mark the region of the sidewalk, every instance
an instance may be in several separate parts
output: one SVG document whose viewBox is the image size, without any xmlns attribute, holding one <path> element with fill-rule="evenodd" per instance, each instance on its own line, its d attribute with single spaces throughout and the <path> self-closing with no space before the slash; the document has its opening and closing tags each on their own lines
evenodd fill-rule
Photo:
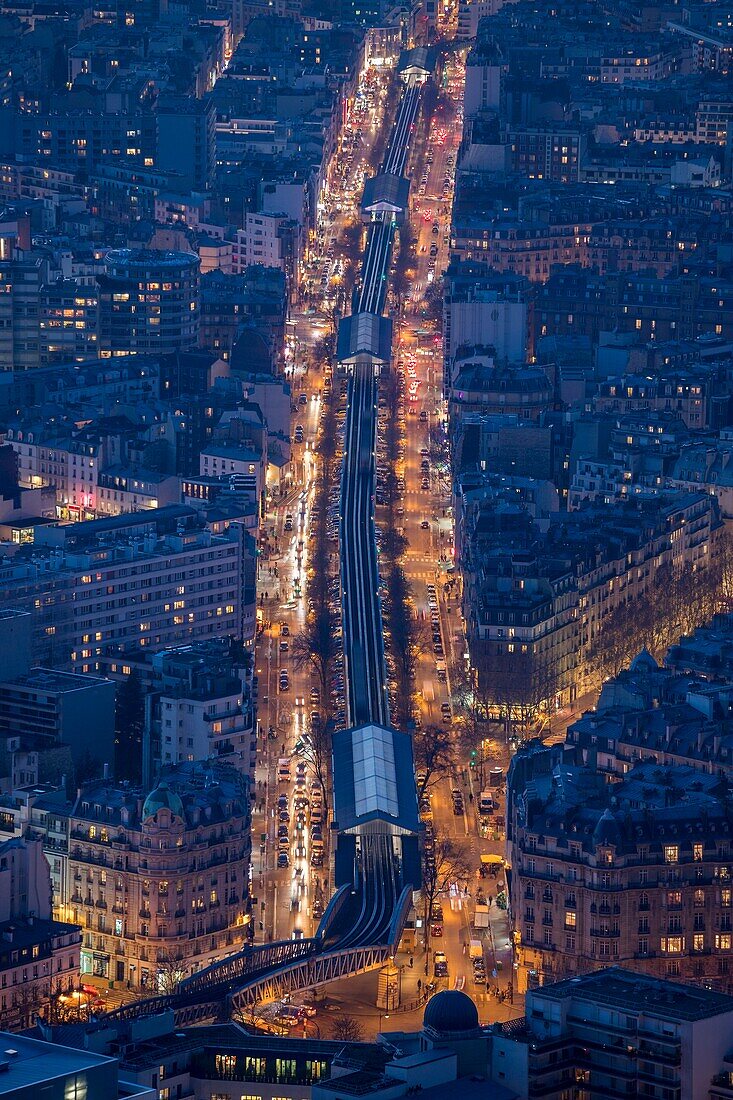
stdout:
<svg viewBox="0 0 733 1100">
<path fill-rule="evenodd" d="M 352 978 L 345 978 L 318 989 L 318 1001 L 326 1000 L 326 1008 L 319 1007 L 316 1020 L 323 1039 L 330 1035 L 330 1023 L 341 1015 L 353 1016 L 362 1027 L 365 1039 L 373 1039 L 381 1031 L 417 1031 L 421 1029 L 425 1004 L 425 981 L 422 952 L 414 954 L 414 967 L 409 967 L 409 953 L 399 952 L 395 960 L 396 965 L 402 968 L 402 985 L 401 1006 L 388 1012 L 376 1008 L 376 1000 L 379 971 L 375 970 Z M 476 990 L 466 981 L 463 991 L 476 1003 L 481 1023 L 503 1022 L 521 1017 L 524 1010 L 524 998 L 515 994 L 513 1004 L 506 1000 L 502 1003 L 485 991 Z M 444 988 L 454 988 L 455 980 L 449 979 L 435 982 L 430 996 Z M 500 979 L 503 989 L 507 980 Z"/>
</svg>

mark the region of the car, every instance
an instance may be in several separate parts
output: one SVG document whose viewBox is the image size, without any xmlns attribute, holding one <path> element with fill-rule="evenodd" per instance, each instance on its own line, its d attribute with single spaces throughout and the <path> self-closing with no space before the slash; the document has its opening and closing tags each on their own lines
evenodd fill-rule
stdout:
<svg viewBox="0 0 733 1100">
<path fill-rule="evenodd" d="M 462 800 L 455 800 L 453 803 L 453 815 L 459 817 L 463 816 L 464 812 L 464 805 Z"/>
<path fill-rule="evenodd" d="M 441 705 L 441 712 L 451 714 L 451 708 L 449 702 L 443 702 Z"/>
<path fill-rule="evenodd" d="M 289 867 L 289 857 L 288 852 L 282 851 L 278 853 L 277 863 L 277 867 L 281 869 Z"/>
<path fill-rule="evenodd" d="M 448 977 L 448 967 L 445 952 L 441 951 L 436 951 L 434 954 L 434 972 L 436 977 Z"/>
<path fill-rule="evenodd" d="M 424 490 L 428 490 L 429 488 L 429 481 L 427 478 L 423 478 L 421 482 L 421 489 Z"/>
<path fill-rule="evenodd" d="M 280 640 L 279 646 L 280 652 L 287 652 L 289 649 L 289 643 L 284 640 Z"/>
<path fill-rule="evenodd" d="M 430 529 L 430 525 L 429 521 L 425 520 L 423 520 L 420 525 L 421 529 L 424 530 L 428 530 Z"/>
<path fill-rule="evenodd" d="M 288 637 L 290 633 L 288 624 L 283 621 L 280 625 L 280 632 L 282 637 Z"/>
</svg>

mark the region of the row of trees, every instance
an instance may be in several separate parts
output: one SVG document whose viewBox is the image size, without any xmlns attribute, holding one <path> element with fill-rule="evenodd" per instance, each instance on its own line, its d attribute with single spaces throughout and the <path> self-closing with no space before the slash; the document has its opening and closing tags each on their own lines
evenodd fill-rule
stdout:
<svg viewBox="0 0 733 1100">
<path fill-rule="evenodd" d="M 331 496 L 338 479 L 339 447 L 337 400 L 332 391 L 323 395 L 321 420 L 315 452 L 319 459 L 315 497 L 312 511 L 313 525 L 311 533 L 309 566 L 306 589 L 309 610 L 304 629 L 293 637 L 291 649 L 294 669 L 301 671 L 309 668 L 319 684 L 321 722 L 311 724 L 303 754 L 314 776 L 321 786 L 326 805 L 331 748 L 332 724 L 331 684 L 335 661 L 339 651 L 337 632 L 338 624 L 331 589 L 333 574 L 328 526 L 328 513 Z"/>
<path fill-rule="evenodd" d="M 659 659 L 680 636 L 688 634 L 711 619 L 716 613 L 730 611 L 733 606 L 733 540 L 726 530 L 717 538 L 708 568 L 694 570 L 688 565 L 678 569 L 666 564 L 658 570 L 653 584 L 643 595 L 620 604 L 607 615 L 597 636 L 584 653 L 584 673 L 589 687 L 598 687 L 606 678 L 615 676 L 644 648 Z"/>
<path fill-rule="evenodd" d="M 402 431 L 399 418 L 391 413 L 386 418 L 384 444 L 387 472 L 380 483 L 383 505 L 380 540 L 380 568 L 385 596 L 383 605 L 386 620 L 387 658 L 392 680 L 392 701 L 393 719 L 397 727 L 406 728 L 414 717 L 413 701 L 417 652 L 410 601 L 412 592 L 401 560 L 409 544 L 404 535 L 398 533 L 396 507 L 399 499 L 397 469 L 402 443 Z M 392 411 L 398 408 L 401 398 L 401 387 L 399 378 L 393 370 L 384 372 L 381 383 L 387 409 Z M 401 242 L 410 239 L 401 236 Z"/>
<path fill-rule="evenodd" d="M 733 610 L 733 540 L 726 530 L 717 537 L 707 568 L 661 566 L 646 592 L 618 603 L 604 618 L 589 644 L 580 639 L 572 668 L 565 670 L 551 651 L 508 652 L 503 646 L 500 653 L 495 643 L 474 641 L 471 648 L 472 668 L 470 679 L 454 685 L 454 702 L 466 740 L 473 750 L 481 745 L 490 721 L 500 719 L 508 731 L 521 738 L 535 734 L 543 722 L 550 722 L 557 696 L 574 680 L 578 692 L 598 690 L 606 679 L 617 676 L 645 648 L 658 660 L 677 639 L 709 621 L 717 613 Z"/>
</svg>

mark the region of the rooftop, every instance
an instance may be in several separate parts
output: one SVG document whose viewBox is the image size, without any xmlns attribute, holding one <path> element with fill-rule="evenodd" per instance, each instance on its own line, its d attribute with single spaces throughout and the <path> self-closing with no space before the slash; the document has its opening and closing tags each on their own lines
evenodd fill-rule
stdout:
<svg viewBox="0 0 733 1100">
<path fill-rule="evenodd" d="M 40 1088 L 54 1080 L 110 1064 L 111 1059 L 83 1050 L 61 1046 L 4 1032 L 0 1036 L 0 1061 L 8 1065 L 3 1075 L 1 1093 L 9 1094 L 22 1089 Z"/>
<path fill-rule="evenodd" d="M 409 735 L 374 724 L 369 724 L 354 729 L 336 732 L 333 739 L 335 818 L 341 830 L 347 830 L 366 820 L 379 820 L 392 823 L 403 831 L 416 832 L 419 826 L 414 782 L 411 740 Z"/>
<path fill-rule="evenodd" d="M 574 998 L 591 1001 L 614 1008 L 687 1022 L 693 1022 L 733 1012 L 733 997 L 707 989 L 658 979 L 617 967 L 609 967 L 581 977 L 569 979 L 543 987 L 537 995 L 542 998 L 559 1001 Z"/>
</svg>

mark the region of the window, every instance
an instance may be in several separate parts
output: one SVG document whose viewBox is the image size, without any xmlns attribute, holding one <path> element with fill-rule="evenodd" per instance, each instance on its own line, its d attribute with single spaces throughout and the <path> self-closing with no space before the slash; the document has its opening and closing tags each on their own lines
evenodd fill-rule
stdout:
<svg viewBox="0 0 733 1100">
<path fill-rule="evenodd" d="M 265 1057 L 249 1056 L 245 1056 L 245 1076 L 247 1080 L 255 1080 L 264 1079 L 267 1068 L 267 1061 Z"/>
<path fill-rule="evenodd" d="M 715 939 L 715 946 L 717 950 L 726 951 L 731 950 L 731 933 L 725 933 L 723 934 L 716 934 Z"/>
<path fill-rule="evenodd" d="M 306 1060 L 306 1076 L 309 1080 L 316 1081 L 325 1077 L 327 1068 L 327 1064 L 325 1061 L 317 1060 Z"/>
<path fill-rule="evenodd" d="M 297 1064 L 295 1059 L 282 1058 L 278 1057 L 275 1061 L 275 1073 L 277 1081 L 290 1081 L 295 1079 L 296 1075 L 296 1068 Z"/>
<path fill-rule="evenodd" d="M 663 936 L 661 939 L 661 951 L 664 953 L 674 954 L 683 952 L 684 940 L 682 936 Z"/>
<path fill-rule="evenodd" d="M 215 1057 L 215 1069 L 222 1079 L 227 1079 L 232 1078 L 236 1070 L 237 1059 L 235 1054 L 217 1054 Z"/>
<path fill-rule="evenodd" d="M 87 1078 L 85 1073 L 80 1073 L 72 1077 L 68 1077 L 64 1084 L 64 1100 L 87 1100 L 88 1091 L 87 1088 Z"/>
<path fill-rule="evenodd" d="M 704 951 L 704 934 L 700 933 L 693 934 L 693 951 Z"/>
<path fill-rule="evenodd" d="M 722 907 L 731 907 L 731 902 L 732 892 L 730 888 L 725 888 L 720 891 L 721 899 L 721 903 L 720 901 Z"/>
<path fill-rule="evenodd" d="M 693 846 L 693 860 L 697 862 L 703 860 L 703 843 L 695 843 Z"/>
<path fill-rule="evenodd" d="M 576 912 L 567 910 L 565 913 L 565 929 L 575 929 L 576 927 L 577 917 Z"/>
<path fill-rule="evenodd" d="M 677 845 L 664 845 L 664 859 L 666 863 L 673 864 L 677 863 L 679 859 L 679 849 Z"/>
</svg>

